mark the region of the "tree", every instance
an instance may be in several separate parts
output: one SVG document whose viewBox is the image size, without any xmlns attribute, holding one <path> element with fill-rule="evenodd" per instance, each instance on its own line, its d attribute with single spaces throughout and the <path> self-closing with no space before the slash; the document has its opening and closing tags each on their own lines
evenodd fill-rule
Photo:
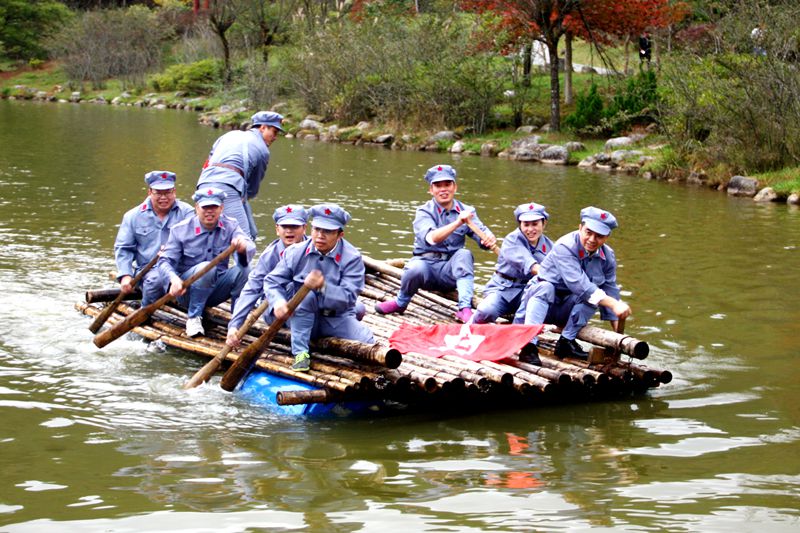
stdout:
<svg viewBox="0 0 800 533">
<path fill-rule="evenodd" d="M 555 131 L 560 130 L 560 84 L 558 66 L 558 48 L 560 40 L 567 30 L 567 20 L 572 15 L 577 15 L 579 9 L 584 2 L 580 0 L 463 0 L 462 5 L 465 9 L 481 13 L 490 12 L 498 16 L 498 25 L 511 35 L 511 40 L 507 43 L 518 49 L 523 44 L 538 40 L 546 46 L 550 60 L 549 70 L 550 78 L 550 128 Z"/>
<path fill-rule="evenodd" d="M 207 19 L 208 23 L 212 30 L 218 37 L 223 49 L 223 79 L 226 84 L 230 83 L 232 77 L 231 72 L 231 48 L 227 33 L 236 20 L 237 13 L 236 2 L 229 0 L 203 0 L 204 10 L 200 11 Z"/>
<path fill-rule="evenodd" d="M 6 57 L 17 60 L 44 59 L 47 54 L 43 42 L 48 37 L 56 32 L 62 24 L 70 18 L 70 13 L 67 7 L 59 2 L 51 0 L 0 0 L 0 41 L 3 53 Z"/>
<path fill-rule="evenodd" d="M 256 44 L 260 48 L 264 64 L 268 63 L 269 50 L 286 30 L 293 16 L 297 13 L 301 6 L 301 0 L 238 0 L 235 4 L 237 26 L 241 27 L 248 40 L 250 35 L 255 35 Z M 313 19 L 313 13 L 305 11 L 305 17 Z"/>
</svg>

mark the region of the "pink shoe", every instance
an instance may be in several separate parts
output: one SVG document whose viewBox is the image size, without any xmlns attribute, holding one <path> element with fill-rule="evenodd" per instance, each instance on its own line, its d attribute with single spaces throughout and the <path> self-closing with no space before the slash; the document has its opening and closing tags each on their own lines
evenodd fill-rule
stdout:
<svg viewBox="0 0 800 533">
<path fill-rule="evenodd" d="M 473 315 L 473 310 L 470 308 L 461 308 L 455 315 L 455 320 L 462 323 L 468 324 Z"/>
<path fill-rule="evenodd" d="M 396 300 L 391 300 L 389 301 L 381 302 L 375 305 L 375 311 L 380 314 L 395 314 L 393 313 L 402 314 L 406 311 L 406 307 L 402 307 L 398 305 Z"/>
</svg>

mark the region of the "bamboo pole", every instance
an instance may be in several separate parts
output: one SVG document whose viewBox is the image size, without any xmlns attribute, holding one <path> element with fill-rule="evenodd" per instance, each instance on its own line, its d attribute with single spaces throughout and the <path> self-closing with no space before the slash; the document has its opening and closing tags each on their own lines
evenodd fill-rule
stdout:
<svg viewBox="0 0 800 533">
<path fill-rule="evenodd" d="M 94 344 L 99 348 L 103 347 L 144 322 L 157 310 L 175 297 L 169 292 L 153 303 L 141 308 L 110 328 L 96 335 L 93 340 Z M 236 248 L 236 244 L 231 244 L 222 252 L 210 261 L 202 268 L 197 272 L 182 282 L 183 289 L 187 289 L 197 280 L 216 267 L 221 261 L 226 260 L 233 253 Z"/>
<path fill-rule="evenodd" d="M 358 360 L 372 363 L 390 368 L 397 368 L 401 363 L 403 358 L 400 352 L 393 348 L 379 344 L 366 344 L 353 340 L 331 337 L 317 338 L 311 343 L 313 347 L 319 350 L 343 353 Z"/>
<path fill-rule="evenodd" d="M 282 390 L 277 392 L 276 397 L 277 404 L 283 406 L 308 404 L 337 402 L 343 399 L 341 395 L 327 389 L 315 389 L 313 390 Z"/>
<path fill-rule="evenodd" d="M 485 360 L 480 363 L 500 371 L 511 373 L 515 379 L 519 379 L 528 383 L 539 391 L 548 395 L 554 394 L 558 389 L 557 385 L 542 377 L 532 374 L 520 369 L 492 361 Z"/>
<path fill-rule="evenodd" d="M 585 341 L 604 347 L 613 349 L 637 359 L 645 359 L 649 353 L 649 345 L 645 342 L 635 338 L 593 326 L 586 325 L 578 332 L 578 338 Z"/>
<path fill-rule="evenodd" d="M 566 386 L 573 382 L 572 378 L 568 373 L 520 361 L 516 359 L 508 358 L 502 360 L 506 365 L 521 369 L 527 372 L 541 377 L 562 386 Z"/>
<path fill-rule="evenodd" d="M 476 386 L 480 391 L 485 392 L 489 390 L 491 386 L 491 381 L 487 378 L 474 373 L 463 367 L 460 368 L 448 361 L 443 361 L 439 359 L 434 359 L 426 356 L 406 353 L 406 362 L 415 366 L 427 368 L 435 370 L 440 369 L 459 377 L 465 381 Z"/>
<path fill-rule="evenodd" d="M 85 292 L 85 303 L 95 303 L 112 301 L 116 299 L 122 292 L 120 288 L 111 288 L 109 289 L 102 289 L 90 290 Z M 142 296 L 142 292 L 138 287 L 134 291 L 123 296 L 122 301 L 134 300 L 141 300 Z"/>
<path fill-rule="evenodd" d="M 453 356 L 445 356 L 441 359 L 462 364 L 476 374 L 487 378 L 506 387 L 512 387 L 514 380 L 513 376 L 507 372 L 499 371 L 495 369 L 487 367 L 476 362 Z"/>
<path fill-rule="evenodd" d="M 94 320 L 89 327 L 89 329 L 92 333 L 96 333 L 114 311 L 126 295 L 120 290 L 119 294 Z M 152 259 L 131 279 L 131 286 L 136 287 L 144 277 L 158 261 L 161 255 L 160 252 L 154 255 Z"/>
</svg>

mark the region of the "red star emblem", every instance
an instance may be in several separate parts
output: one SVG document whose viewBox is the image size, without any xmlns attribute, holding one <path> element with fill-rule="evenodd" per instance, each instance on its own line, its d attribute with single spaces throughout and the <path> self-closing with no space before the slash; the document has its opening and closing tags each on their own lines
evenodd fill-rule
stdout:
<svg viewBox="0 0 800 533">
<path fill-rule="evenodd" d="M 325 209 L 325 214 L 327 215 L 331 215 L 332 211 L 328 208 Z"/>
<path fill-rule="evenodd" d="M 291 213 L 292 212 L 292 208 L 291 207 L 287 207 L 286 210 L 287 213 Z"/>
<path fill-rule="evenodd" d="M 601 213 L 601 219 L 604 220 L 606 219 L 608 215 L 606 214 L 608 213 Z"/>
<path fill-rule="evenodd" d="M 210 189 L 207 192 L 208 197 L 213 195 L 213 191 L 214 190 Z"/>
<path fill-rule="evenodd" d="M 167 177 L 167 173 L 162 173 L 161 177 L 163 178 L 161 179 L 167 179 L 168 175 Z"/>
<path fill-rule="evenodd" d="M 530 205 L 529 206 L 529 210 L 533 210 L 534 209 L 534 205 L 532 204 Z"/>
<path fill-rule="evenodd" d="M 442 171 L 443 169 L 443 167 L 442 166 L 438 166 L 437 169 L 438 171 Z"/>
</svg>

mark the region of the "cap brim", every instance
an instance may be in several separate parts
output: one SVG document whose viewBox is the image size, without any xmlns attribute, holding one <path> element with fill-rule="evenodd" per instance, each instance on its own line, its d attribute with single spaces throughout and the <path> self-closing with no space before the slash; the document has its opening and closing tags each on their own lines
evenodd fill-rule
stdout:
<svg viewBox="0 0 800 533">
<path fill-rule="evenodd" d="M 450 176 L 446 176 L 440 175 L 431 179 L 429 183 L 434 183 L 442 181 L 451 181 L 455 182 L 455 179 Z"/>
<path fill-rule="evenodd" d="M 518 220 L 522 222 L 523 221 L 532 221 L 541 220 L 545 218 L 543 215 L 535 214 L 524 213 L 519 216 Z"/>
<path fill-rule="evenodd" d="M 312 222 L 312 226 L 317 228 L 331 230 L 337 230 L 342 229 L 342 226 L 336 222 L 328 219 L 316 219 Z"/>
<path fill-rule="evenodd" d="M 255 123 L 254 122 L 253 127 L 267 126 L 271 126 L 274 127 L 280 131 L 284 133 L 286 133 L 285 132 L 281 125 L 279 125 L 273 122 L 265 122 L 261 123 Z"/>
<path fill-rule="evenodd" d="M 223 202 L 216 200 L 204 199 L 200 199 L 202 200 L 197 201 L 197 205 L 201 207 L 211 206 L 212 205 L 217 206 L 221 206 Z"/>
<path fill-rule="evenodd" d="M 175 183 L 173 182 L 171 183 L 157 182 L 153 184 L 148 187 L 155 190 L 167 190 L 174 189 L 175 187 Z"/>
<path fill-rule="evenodd" d="M 275 224 L 282 225 L 294 225 L 301 226 L 307 223 L 301 219 L 289 217 L 285 217 L 278 220 Z"/>
<path fill-rule="evenodd" d="M 593 219 L 587 218 L 582 221 L 589 229 L 598 234 L 605 236 L 609 235 L 611 232 L 611 228 L 605 224 Z"/>
</svg>

